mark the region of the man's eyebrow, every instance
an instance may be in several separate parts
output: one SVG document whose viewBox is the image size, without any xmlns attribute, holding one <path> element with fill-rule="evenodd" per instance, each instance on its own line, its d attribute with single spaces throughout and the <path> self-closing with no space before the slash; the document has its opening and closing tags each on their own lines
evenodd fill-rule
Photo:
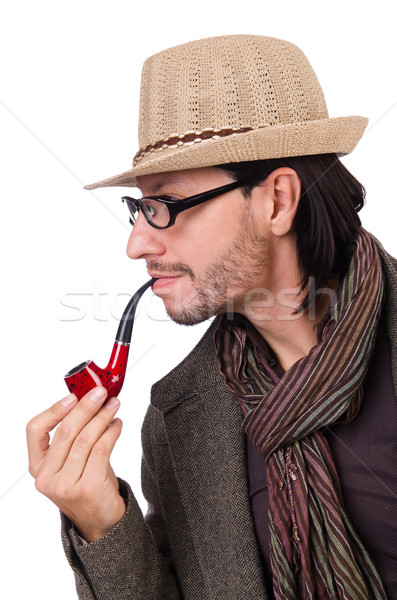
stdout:
<svg viewBox="0 0 397 600">
<path fill-rule="evenodd" d="M 182 188 L 185 191 L 188 186 L 187 182 L 180 177 L 176 176 L 171 176 L 164 179 L 160 179 L 154 183 L 150 187 L 150 195 L 154 195 L 158 193 L 162 188 L 167 187 L 171 185 L 176 188 L 180 187 L 182 192 Z"/>
</svg>

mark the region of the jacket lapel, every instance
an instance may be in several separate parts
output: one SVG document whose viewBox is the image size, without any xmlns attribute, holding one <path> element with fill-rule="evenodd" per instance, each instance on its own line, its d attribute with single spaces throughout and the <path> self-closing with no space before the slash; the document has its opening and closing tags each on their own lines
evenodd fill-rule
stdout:
<svg viewBox="0 0 397 600">
<path fill-rule="evenodd" d="M 178 392 L 172 399 L 163 393 L 171 388 L 164 379 L 153 387 L 152 403 L 163 411 L 168 445 L 179 490 L 194 540 L 194 544 L 204 579 L 212 593 L 207 597 L 232 598 L 266 598 L 262 569 L 251 514 L 247 488 L 245 438 L 241 431 L 242 416 L 236 401 L 224 385 L 219 374 L 212 339 L 212 326 L 194 351 L 176 370 L 170 374 L 173 386 Z"/>
</svg>

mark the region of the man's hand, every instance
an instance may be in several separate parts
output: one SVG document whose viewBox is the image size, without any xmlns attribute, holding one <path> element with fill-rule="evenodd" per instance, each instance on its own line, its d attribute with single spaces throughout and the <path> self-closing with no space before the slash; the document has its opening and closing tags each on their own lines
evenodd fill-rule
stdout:
<svg viewBox="0 0 397 600">
<path fill-rule="evenodd" d="M 75 525 L 83 537 L 89 542 L 95 541 L 110 531 L 125 513 L 125 504 L 118 490 L 118 481 L 109 463 L 110 455 L 121 432 L 121 419 L 113 419 L 120 405 L 118 398 L 111 398 L 103 404 L 107 391 L 101 387 L 95 387 L 78 402 L 75 394 L 70 394 L 31 420 L 27 426 L 27 437 L 29 460 L 29 471 L 36 481 L 36 488 L 54 502 L 59 508 Z M 58 425 L 51 443 L 49 433 Z"/>
</svg>

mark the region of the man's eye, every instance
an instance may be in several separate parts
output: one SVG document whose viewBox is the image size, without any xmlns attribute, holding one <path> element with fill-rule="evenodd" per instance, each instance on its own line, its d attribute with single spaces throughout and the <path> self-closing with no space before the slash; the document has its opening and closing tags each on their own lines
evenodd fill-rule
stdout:
<svg viewBox="0 0 397 600">
<path fill-rule="evenodd" d="M 156 213 L 156 204 L 158 203 L 152 202 L 146 202 L 145 207 L 146 205 L 146 210 L 147 214 L 151 217 L 154 217 Z"/>
</svg>

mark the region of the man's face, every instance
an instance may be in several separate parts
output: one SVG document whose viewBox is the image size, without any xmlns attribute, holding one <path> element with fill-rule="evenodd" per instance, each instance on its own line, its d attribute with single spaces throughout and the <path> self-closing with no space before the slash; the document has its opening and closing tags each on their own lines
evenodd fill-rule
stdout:
<svg viewBox="0 0 397 600">
<path fill-rule="evenodd" d="M 168 314 L 176 322 L 188 325 L 198 323 L 216 314 L 229 311 L 244 313 L 246 295 L 253 289 L 264 286 L 268 254 L 265 222 L 258 226 L 258 216 L 252 212 L 252 198 L 243 197 L 241 189 L 236 189 L 180 214 L 171 228 L 162 230 L 155 229 L 148 224 L 141 212 L 134 226 L 128 243 L 127 254 L 132 258 L 145 258 L 149 275 L 158 278 L 153 287 L 153 292 L 162 299 Z M 177 200 L 230 183 L 233 179 L 222 170 L 214 168 L 197 169 L 143 176 L 138 181 L 143 196 L 167 194 Z"/>
</svg>

